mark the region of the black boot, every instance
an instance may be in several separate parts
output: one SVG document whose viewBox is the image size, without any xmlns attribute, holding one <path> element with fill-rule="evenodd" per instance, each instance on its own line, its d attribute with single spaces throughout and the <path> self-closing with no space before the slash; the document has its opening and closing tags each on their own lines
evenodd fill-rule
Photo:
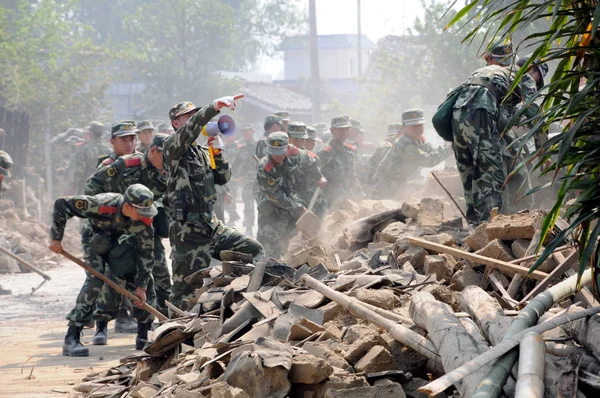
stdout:
<svg viewBox="0 0 600 398">
<path fill-rule="evenodd" d="M 148 342 L 148 332 L 151 328 L 152 323 L 144 323 L 138 322 L 137 329 L 136 346 L 136 350 L 143 350 L 146 345 Z"/>
<path fill-rule="evenodd" d="M 96 345 L 106 345 L 107 343 L 107 322 L 105 321 L 97 321 L 96 324 L 96 333 L 93 339 L 93 344 Z"/>
<path fill-rule="evenodd" d="M 63 345 L 63 356 L 84 357 L 89 356 L 89 350 L 81 344 L 80 339 L 80 335 L 83 328 L 78 327 L 74 326 L 69 326 L 68 331 L 65 337 Z"/>
<path fill-rule="evenodd" d="M 116 319 L 115 318 L 114 331 L 116 333 L 135 333 L 137 330 L 137 325 L 135 321 L 131 317 L 128 313 L 127 310 L 122 308 L 120 309 Z"/>
</svg>

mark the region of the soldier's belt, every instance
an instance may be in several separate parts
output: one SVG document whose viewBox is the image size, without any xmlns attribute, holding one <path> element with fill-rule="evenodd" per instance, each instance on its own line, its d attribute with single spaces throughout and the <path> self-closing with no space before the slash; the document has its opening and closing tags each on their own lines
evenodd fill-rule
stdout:
<svg viewBox="0 0 600 398">
<path fill-rule="evenodd" d="M 205 203 L 201 204 L 186 204 L 185 208 L 187 213 L 209 213 L 213 211 L 213 204 L 211 203 Z"/>
</svg>

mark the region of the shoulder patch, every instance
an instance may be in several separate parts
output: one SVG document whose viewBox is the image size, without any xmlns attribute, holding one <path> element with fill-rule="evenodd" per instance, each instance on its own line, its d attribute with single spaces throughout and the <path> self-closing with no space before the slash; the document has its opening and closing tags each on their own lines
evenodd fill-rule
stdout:
<svg viewBox="0 0 600 398">
<path fill-rule="evenodd" d="M 297 155 L 299 152 L 298 148 L 294 146 L 290 145 L 287 150 L 286 155 L 290 156 Z"/>
<path fill-rule="evenodd" d="M 271 186 L 275 185 L 276 182 L 274 178 L 272 177 L 268 177 L 267 179 L 267 183 L 270 187 Z"/>
<path fill-rule="evenodd" d="M 323 150 L 326 152 L 332 152 L 330 151 L 334 148 L 330 145 L 327 145 Z"/>
<path fill-rule="evenodd" d="M 347 148 L 353 151 L 356 151 L 356 147 L 350 144 L 345 142 L 344 145 Z"/>
<path fill-rule="evenodd" d="M 117 168 L 114 166 L 107 169 L 106 174 L 110 177 L 112 177 L 116 175 L 117 173 Z"/>
<path fill-rule="evenodd" d="M 133 167 L 140 166 L 142 162 L 142 158 L 137 156 L 136 157 L 132 157 L 124 160 L 124 163 L 125 167 Z"/>
<path fill-rule="evenodd" d="M 78 200 L 74 203 L 75 208 L 79 209 L 80 210 L 87 210 L 88 206 L 88 204 L 87 200 L 80 200 L 82 199 Z"/>
<path fill-rule="evenodd" d="M 109 165 L 115 162 L 115 160 L 109 157 L 102 161 L 102 164 L 105 165 Z"/>
<path fill-rule="evenodd" d="M 269 160 L 264 167 L 264 170 L 268 172 L 270 172 L 274 166 L 274 162 L 273 160 Z"/>
<path fill-rule="evenodd" d="M 152 217 L 141 217 L 140 220 L 141 221 L 146 225 L 148 226 L 152 225 L 153 219 Z"/>
<path fill-rule="evenodd" d="M 307 154 L 312 158 L 316 158 L 317 156 L 314 152 L 307 150 L 306 149 Z"/>
<path fill-rule="evenodd" d="M 99 206 L 99 211 L 98 209 L 99 214 L 113 214 L 117 212 L 117 207 L 113 206 Z"/>
</svg>

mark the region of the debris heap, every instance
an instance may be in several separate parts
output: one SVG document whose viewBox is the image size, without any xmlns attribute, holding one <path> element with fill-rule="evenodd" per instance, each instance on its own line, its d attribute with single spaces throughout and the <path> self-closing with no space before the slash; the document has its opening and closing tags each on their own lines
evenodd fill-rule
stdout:
<svg viewBox="0 0 600 398">
<path fill-rule="evenodd" d="M 347 202 L 342 209 L 324 218 L 320 235 L 309 240 L 301 235 L 295 237 L 285 258 L 250 264 L 250 259 L 239 253 L 223 252 L 221 265 L 199 271 L 187 278 L 187 282 L 198 286 L 194 310 L 185 312 L 171 306 L 175 317 L 154 329 L 151 343 L 143 352 L 122 359 L 121 365 L 100 374 L 90 375 L 75 389 L 92 397 L 303 397 L 424 397 L 427 386 L 452 375 L 451 371 L 471 360 L 477 362 L 482 354 L 490 355 L 492 346 L 507 346 L 506 339 L 539 322 L 545 331 L 528 337 L 535 352 L 522 355 L 538 361 L 516 366 L 499 388 L 505 396 L 533 396 L 529 387 L 542 385 L 541 396 L 558 397 L 568 391 L 582 396 L 600 388 L 600 316 L 590 314 L 593 297 L 584 289 L 574 298 L 573 268 L 578 254 L 567 242 L 531 277 L 525 277 L 540 237 L 542 213 L 527 213 L 497 217 L 471 231 L 439 199 L 424 199 L 419 203 L 397 203 L 389 201 Z M 470 397 L 493 366 L 491 360 L 450 382 L 451 387 L 439 395 Z M 582 317 L 575 322 L 563 323 L 565 307 L 570 315 Z M 536 317 L 526 317 L 533 305 L 538 309 Z M 537 302 L 545 302 L 541 311 Z"/>
</svg>

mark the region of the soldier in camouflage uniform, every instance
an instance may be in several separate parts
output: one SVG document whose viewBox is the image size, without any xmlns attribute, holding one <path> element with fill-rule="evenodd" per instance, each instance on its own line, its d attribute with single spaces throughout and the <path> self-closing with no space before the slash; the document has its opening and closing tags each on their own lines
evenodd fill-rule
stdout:
<svg viewBox="0 0 600 398">
<path fill-rule="evenodd" d="M 53 213 L 53 220 L 50 232 L 51 242 L 49 248 L 56 253 L 63 252 L 62 241 L 67 221 L 74 216 L 90 220 L 83 237 L 84 261 L 99 272 L 116 275 L 118 282 L 130 289 L 139 298 L 134 314 L 138 322 L 138 332 L 136 340 L 136 349 L 142 349 L 147 341 L 147 333 L 154 318 L 153 315 L 141 309 L 146 300 L 152 307 L 155 301 L 152 271 L 154 264 L 154 244 L 152 219 L 158 211 L 153 204 L 153 193 L 142 184 L 135 184 L 126 189 L 125 194 L 109 193 L 92 196 L 83 195 L 63 197 L 56 200 Z M 86 280 L 77 298 L 76 305 L 68 315 L 69 327 L 63 346 L 63 356 L 89 356 L 89 350 L 80 343 L 80 336 L 83 326 L 92 319 L 94 306 L 103 286 L 103 282 L 87 273 Z M 126 240 L 130 245 L 123 245 Z"/>
<path fill-rule="evenodd" d="M 318 159 L 316 154 L 303 148 L 308 136 L 306 125 L 300 122 L 290 122 L 288 128 L 289 144 L 287 156 L 296 167 L 295 180 L 293 190 L 303 202 L 308 206 L 317 187 L 325 189 L 327 185 L 327 181 L 323 176 L 320 169 Z M 312 211 L 320 217 L 324 216 L 326 209 L 326 202 L 321 192 Z"/>
<path fill-rule="evenodd" d="M 376 148 L 375 144 L 369 141 L 365 141 L 366 128 L 364 128 L 359 120 L 350 118 L 352 126 L 349 130 L 348 142 L 353 145 L 356 149 L 359 155 L 372 155 Z"/>
<path fill-rule="evenodd" d="M 169 115 L 176 133 L 168 138 L 164 146 L 163 156 L 165 169 L 167 173 L 167 191 L 164 201 L 174 220 L 169 231 L 169 236 L 172 249 L 173 284 L 172 303 L 185 310 L 194 294 L 194 287 L 183 280 L 187 276 L 209 266 L 211 257 L 219 259 L 222 250 L 231 250 L 251 254 L 255 259 L 263 255 L 263 248 L 260 243 L 225 225 L 215 217 L 213 208 L 216 198 L 215 184 L 225 185 L 231 177 L 230 165 L 224 157 L 222 140 L 218 137 L 209 137 L 208 144 L 214 149 L 215 155 L 216 169 L 211 169 L 208 149 L 195 143 L 203 128 L 224 107 L 235 109 L 234 97 L 224 97 L 200 109 L 196 108 L 191 102 L 183 102 L 176 105 L 170 110 Z"/>
<path fill-rule="evenodd" d="M 138 183 L 142 184 L 152 191 L 154 198 L 154 205 L 158 208 L 158 213 L 153 222 L 154 232 L 154 256 L 155 262 L 152 270 L 157 300 L 157 309 L 164 314 L 168 314 L 168 309 L 164 301 L 169 299 L 172 284 L 167 264 L 165 250 L 160 238 L 168 238 L 169 221 L 162 204 L 162 198 L 166 190 L 166 176 L 163 172 L 163 160 L 162 155 L 164 142 L 168 136 L 163 134 L 156 134 L 147 152 L 122 156 L 111 165 L 101 167 L 87 180 L 85 194 L 90 195 L 112 192 L 123 194 L 129 186 Z M 116 318 L 119 310 L 120 296 L 107 286 L 103 286 L 104 300 L 97 301 L 97 308 L 93 318 L 102 321 L 103 333 L 106 337 L 106 323 Z M 98 332 L 94 340 L 98 339 Z M 114 326 L 117 332 L 117 325 Z"/>
<path fill-rule="evenodd" d="M 172 127 L 169 123 L 163 123 L 165 122 L 158 124 L 158 132 L 161 134 L 171 135 L 175 132 L 174 131 Z"/>
<path fill-rule="evenodd" d="M 327 127 L 327 123 L 318 123 L 313 126 L 316 130 L 317 136 L 322 142 L 322 143 L 326 143 L 330 141 L 332 137 L 331 133 Z M 317 152 L 319 148 L 320 147 L 317 147 Z"/>
<path fill-rule="evenodd" d="M 268 155 L 268 151 L 267 138 L 270 133 L 277 131 L 282 131 L 283 126 L 283 122 L 279 116 L 266 116 L 264 124 L 264 133 L 263 137 L 257 142 L 255 154 L 260 161 L 264 157 Z"/>
<path fill-rule="evenodd" d="M 317 148 L 324 142 L 319 138 L 317 137 L 317 133 L 315 128 L 312 126 L 307 126 L 307 133 L 308 137 L 305 141 L 305 149 L 306 149 L 312 152 L 316 152 Z"/>
<path fill-rule="evenodd" d="M 0 198 L 2 198 L 2 183 L 5 177 L 9 177 L 11 176 L 10 171 L 10 169 L 13 165 L 14 164 L 12 159 L 8 153 L 0 150 Z"/>
<path fill-rule="evenodd" d="M 82 193 L 85 187 L 85 183 L 87 179 L 95 170 L 98 164 L 98 159 L 110 153 L 110 149 L 103 139 L 104 125 L 98 122 L 92 122 L 89 128 L 89 134 L 90 140 L 81 146 L 75 153 L 69 164 L 68 169 L 71 176 L 68 180 L 71 181 L 71 193 Z"/>
<path fill-rule="evenodd" d="M 391 148 L 381 161 L 375 173 L 374 179 L 380 196 L 393 199 L 400 193 L 402 193 L 406 183 L 410 180 L 420 176 L 421 168 L 435 166 L 440 163 L 450 155 L 452 150 L 450 145 L 436 150 L 424 140 L 424 118 L 423 111 L 419 109 L 410 109 L 402 113 L 403 135 L 395 140 Z"/>
<path fill-rule="evenodd" d="M 374 181 L 376 171 L 382 160 L 392 147 L 395 140 L 400 137 L 402 129 L 402 124 L 398 123 L 388 125 L 388 127 L 385 139 L 376 149 L 373 155 L 370 159 L 368 178 L 369 181 Z"/>
<path fill-rule="evenodd" d="M 327 188 L 325 189 L 324 193 L 329 209 L 338 209 L 341 204 L 347 199 L 352 199 L 357 197 L 362 194 L 362 190 L 358 181 L 355 170 L 357 158 L 356 148 L 346 142 L 351 124 L 347 116 L 337 116 L 332 119 L 331 126 L 331 130 L 332 138 L 318 150 L 317 154 L 322 173 L 328 182 Z"/>
<path fill-rule="evenodd" d="M 135 153 L 137 133 L 137 128 L 135 122 L 131 121 L 122 121 L 114 124 L 111 129 L 111 137 L 110 142 L 113 148 L 113 150 L 107 155 L 99 158 L 98 167 L 101 165 L 107 166 L 113 163 L 121 156 Z"/>
<path fill-rule="evenodd" d="M 288 126 L 290 121 L 290 117 L 289 112 L 285 111 L 279 111 L 274 114 L 274 115 L 279 117 L 280 118 L 281 118 L 282 123 L 282 127 L 281 131 L 288 132 Z"/>
<path fill-rule="evenodd" d="M 512 55 L 512 45 L 498 45 L 485 55 L 488 65 L 475 71 L 462 90 L 454 106 L 452 126 L 453 132 L 453 146 L 458 169 L 462 180 L 467 210 L 466 214 L 469 222 L 476 224 L 489 220 L 491 209 L 497 207 L 502 210 L 506 204 L 503 200 L 503 186 L 507 176 L 506 158 L 511 156 L 501 135 L 514 109 L 521 101 L 519 87 L 507 98 L 508 91 L 514 79 L 514 74 L 506 67 L 511 65 Z"/>
<path fill-rule="evenodd" d="M 138 145 L 136 149 L 137 152 L 143 153 L 147 152 L 150 148 L 152 142 L 155 135 L 154 127 L 150 121 L 141 121 L 137 125 L 138 134 L 137 132 L 138 141 Z"/>
<path fill-rule="evenodd" d="M 246 235 L 251 236 L 255 220 L 254 183 L 256 178 L 257 162 L 255 155 L 255 144 L 253 136 L 254 130 L 249 124 L 241 128 L 242 137 L 237 143 L 236 155 L 232 165 L 234 181 L 237 185 L 241 186 L 242 201 L 244 205 L 244 213 L 243 224 Z"/>
<path fill-rule="evenodd" d="M 257 173 L 257 187 L 259 196 L 258 203 L 258 227 L 257 238 L 265 247 L 265 253 L 276 258 L 285 254 L 288 245 L 296 230 L 295 224 L 298 218 L 306 211 L 305 204 L 294 190 L 297 164 L 287 154 L 289 147 L 287 134 L 283 132 L 273 132 L 268 137 L 268 147 L 269 155 L 261 159 Z"/>
</svg>

